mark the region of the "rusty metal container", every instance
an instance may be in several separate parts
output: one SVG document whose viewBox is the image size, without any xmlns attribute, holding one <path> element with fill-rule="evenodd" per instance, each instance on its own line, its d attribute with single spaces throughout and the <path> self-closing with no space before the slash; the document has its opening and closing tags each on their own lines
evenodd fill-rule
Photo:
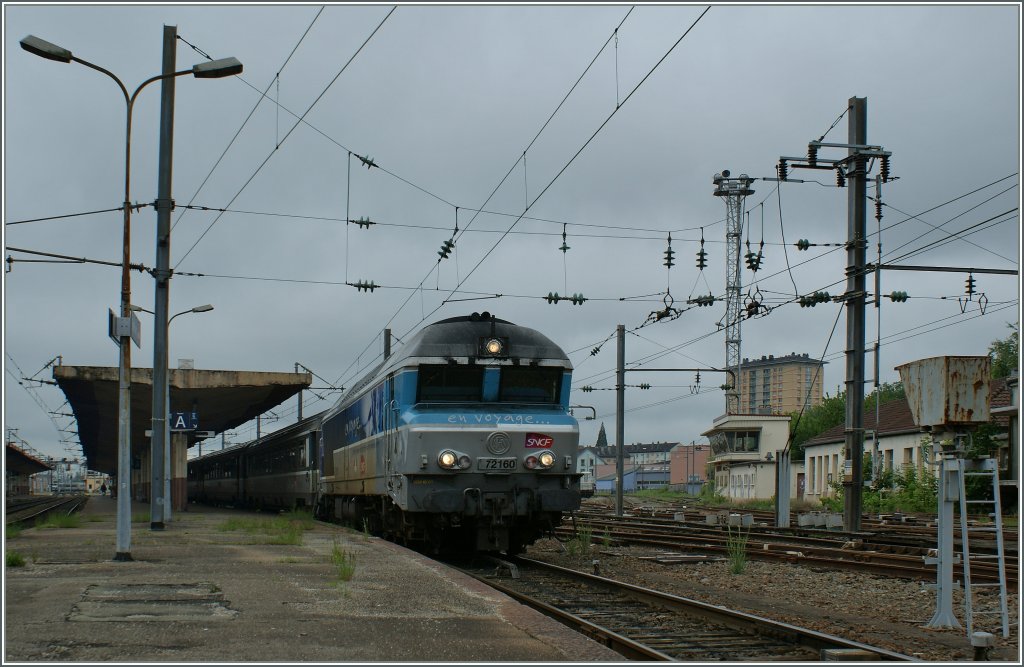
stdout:
<svg viewBox="0 0 1024 667">
<path fill-rule="evenodd" d="M 987 356 L 944 356 L 917 360 L 897 367 L 915 423 L 922 427 L 930 427 L 936 430 L 948 430 L 988 422 L 990 418 L 990 403 L 989 392 L 991 359 Z"/>
</svg>

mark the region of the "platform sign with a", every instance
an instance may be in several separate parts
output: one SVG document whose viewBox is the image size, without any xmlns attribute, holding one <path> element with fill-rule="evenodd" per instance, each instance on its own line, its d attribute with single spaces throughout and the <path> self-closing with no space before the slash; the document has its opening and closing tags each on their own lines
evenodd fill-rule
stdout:
<svg viewBox="0 0 1024 667">
<path fill-rule="evenodd" d="M 193 431 L 197 429 L 198 425 L 198 412 L 172 412 L 170 415 L 170 431 Z"/>
</svg>

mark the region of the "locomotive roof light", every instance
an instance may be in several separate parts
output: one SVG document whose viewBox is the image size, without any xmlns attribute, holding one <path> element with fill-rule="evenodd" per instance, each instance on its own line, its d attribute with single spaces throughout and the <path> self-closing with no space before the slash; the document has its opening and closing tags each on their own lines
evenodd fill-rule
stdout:
<svg viewBox="0 0 1024 667">
<path fill-rule="evenodd" d="M 504 337 L 494 336 L 480 338 L 479 349 L 479 356 L 492 358 L 507 357 L 508 343 L 508 339 Z"/>
</svg>

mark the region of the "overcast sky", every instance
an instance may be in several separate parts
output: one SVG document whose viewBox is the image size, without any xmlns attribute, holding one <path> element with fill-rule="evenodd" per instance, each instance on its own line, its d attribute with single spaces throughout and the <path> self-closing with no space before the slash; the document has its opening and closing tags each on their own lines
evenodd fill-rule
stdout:
<svg viewBox="0 0 1024 667">
<path fill-rule="evenodd" d="M 804 353 L 826 360 L 824 387 L 833 396 L 844 381 L 845 312 L 838 302 L 801 309 L 795 296 L 845 288 L 846 241 L 847 195 L 829 171 L 796 170 L 781 188 L 772 180 L 780 156 L 805 156 L 809 140 L 846 143 L 849 98 L 867 97 L 867 142 L 892 152 L 892 181 L 881 187 L 883 260 L 907 264 L 1016 269 L 1020 262 L 1020 4 L 949 6 L 739 6 L 707 5 L 489 6 L 344 5 L 230 6 L 25 6 L 4 4 L 4 257 L 16 260 L 4 275 L 4 425 L 45 455 L 77 454 L 72 423 L 60 389 L 20 378 L 53 379 L 45 365 L 59 354 L 66 365 L 117 366 L 117 349 L 106 334 L 108 309 L 119 308 L 120 269 L 98 263 L 48 263 L 14 248 L 119 263 L 123 216 L 117 211 L 35 222 L 22 221 L 118 208 L 123 199 L 125 104 L 115 84 L 96 70 L 35 57 L 19 47 L 19 39 L 34 34 L 118 75 L 130 90 L 160 72 L 163 25 L 178 26 L 178 70 L 211 58 L 238 57 L 245 73 L 222 80 L 177 79 L 174 142 L 171 314 L 210 302 L 214 311 L 177 317 L 170 330 L 170 363 L 193 358 L 196 368 L 291 372 L 299 362 L 317 374 L 305 414 L 329 407 L 339 396 L 327 386 L 350 386 L 381 354 L 383 328 L 404 340 L 427 322 L 483 310 L 543 332 L 568 352 L 576 368 L 571 403 L 594 406 L 598 419 L 581 422 L 581 443 L 593 444 L 602 421 L 614 443 L 615 328 L 626 325 L 626 362 L 654 367 L 721 367 L 725 364 L 724 300 L 702 309 L 685 303 L 698 295 L 725 296 L 725 206 L 711 180 L 723 168 L 754 177 L 740 254 L 764 247 L 760 271 L 742 270 L 742 291 L 773 310 L 742 323 L 742 357 Z M 1019 277 L 977 273 L 977 294 L 965 303 L 965 274 L 892 272 L 882 275 L 882 292 L 907 291 L 910 300 L 868 309 L 868 348 L 874 346 L 881 312 L 881 381 L 895 382 L 899 363 L 937 355 L 981 355 L 1019 323 Z M 726 409 L 720 374 L 680 374 L 630 372 L 626 401 L 625 442 L 696 441 Z M 142 90 L 133 114 L 131 199 L 142 204 L 156 199 L 159 84 Z M 147 206 L 132 217 L 132 262 L 155 266 L 155 210 Z M 132 352 L 134 366 L 152 367 L 152 316 L 142 313 L 143 344 Z M 153 279 L 133 271 L 132 303 L 153 310 Z M 277 408 L 269 430 L 295 421 L 295 400 Z M 585 295 L 583 305 L 546 302 L 548 292 Z M 459 226 L 453 256 L 439 263 L 437 251 Z M 871 205 L 869 259 L 877 258 L 878 225 Z M 668 302 L 680 316 L 641 327 Z M 228 435 L 229 442 L 254 438 L 254 422 Z M 709 265 L 702 273 L 694 264 L 702 235 Z M 670 232 L 676 266 L 662 265 Z M 370 156 L 379 168 L 366 169 L 355 155 Z M 371 294 L 345 283 L 380 284 Z M 821 157 L 840 158 L 846 151 L 823 148 Z M 794 245 L 802 238 L 818 245 L 802 252 Z M 368 228 L 344 222 L 362 218 L 378 223 Z M 229 212 L 186 210 L 188 203 Z"/>
</svg>

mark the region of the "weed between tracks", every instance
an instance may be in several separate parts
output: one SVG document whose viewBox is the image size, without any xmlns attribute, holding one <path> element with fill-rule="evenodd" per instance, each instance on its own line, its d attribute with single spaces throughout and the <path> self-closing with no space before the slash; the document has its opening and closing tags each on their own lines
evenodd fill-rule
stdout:
<svg viewBox="0 0 1024 667">
<path fill-rule="evenodd" d="M 5 563 L 7 567 L 21 567 L 25 565 L 26 561 L 25 557 L 17 551 L 7 551 L 5 554 Z"/>
<path fill-rule="evenodd" d="M 749 533 L 737 527 L 734 533 L 733 526 L 728 525 L 727 550 L 729 562 L 729 571 L 733 574 L 741 574 L 745 569 L 747 562 L 747 555 L 746 550 Z"/>
<path fill-rule="evenodd" d="M 24 527 L 20 524 L 14 523 L 16 524 L 7 525 L 5 528 L 5 539 L 10 540 L 16 538 L 20 535 Z"/>
<path fill-rule="evenodd" d="M 585 556 L 590 553 L 593 531 L 591 527 L 587 526 L 578 526 L 574 537 L 566 543 L 566 550 L 570 556 Z"/>
</svg>

